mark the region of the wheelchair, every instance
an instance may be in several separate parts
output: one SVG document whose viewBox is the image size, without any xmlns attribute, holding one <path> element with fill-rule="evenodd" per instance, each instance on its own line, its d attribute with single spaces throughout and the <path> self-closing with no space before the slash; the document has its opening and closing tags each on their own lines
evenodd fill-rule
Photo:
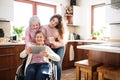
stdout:
<svg viewBox="0 0 120 80">
<path fill-rule="evenodd" d="M 20 65 L 17 69 L 15 77 L 15 80 L 24 80 L 24 72 L 26 61 L 28 59 L 24 59 L 23 62 L 24 63 Z M 50 60 L 51 64 L 52 67 L 51 72 L 48 76 L 50 76 L 45 80 L 57 80 L 57 67 L 52 60 Z"/>
</svg>

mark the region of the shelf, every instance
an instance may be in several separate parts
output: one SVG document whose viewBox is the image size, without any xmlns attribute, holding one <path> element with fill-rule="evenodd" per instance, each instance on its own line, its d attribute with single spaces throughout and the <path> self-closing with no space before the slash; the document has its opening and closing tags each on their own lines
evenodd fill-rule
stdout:
<svg viewBox="0 0 120 80">
<path fill-rule="evenodd" d="M 78 25 L 68 24 L 67 25 L 67 26 L 78 27 L 80 27 Z"/>
<path fill-rule="evenodd" d="M 74 16 L 71 14 L 65 14 L 65 17 L 70 16 Z"/>
<path fill-rule="evenodd" d="M 69 6 L 66 10 L 69 8 L 71 9 L 65 12 L 68 12 L 64 15 L 67 25 L 70 26 L 80 26 L 80 7 L 78 6 Z"/>
<path fill-rule="evenodd" d="M 120 24 L 120 23 L 110 23 L 110 25 L 115 25 Z"/>
</svg>

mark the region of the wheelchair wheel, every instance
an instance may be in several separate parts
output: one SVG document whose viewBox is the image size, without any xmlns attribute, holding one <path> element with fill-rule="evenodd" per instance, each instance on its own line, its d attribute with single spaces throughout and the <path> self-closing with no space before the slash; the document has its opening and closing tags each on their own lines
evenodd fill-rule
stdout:
<svg viewBox="0 0 120 80">
<path fill-rule="evenodd" d="M 24 76 L 23 65 L 20 65 L 17 69 L 15 77 L 15 80 L 24 80 Z"/>
<path fill-rule="evenodd" d="M 52 67 L 52 73 L 50 79 L 51 80 L 57 80 L 57 67 L 53 62 L 52 65 L 53 69 Z"/>
</svg>

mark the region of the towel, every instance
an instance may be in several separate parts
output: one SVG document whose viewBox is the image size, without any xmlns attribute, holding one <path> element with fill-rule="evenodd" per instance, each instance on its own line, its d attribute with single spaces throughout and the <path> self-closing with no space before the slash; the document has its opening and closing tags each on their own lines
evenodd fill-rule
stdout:
<svg viewBox="0 0 120 80">
<path fill-rule="evenodd" d="M 70 61 L 74 60 L 74 50 L 73 45 L 70 45 L 69 54 L 69 59 Z"/>
</svg>

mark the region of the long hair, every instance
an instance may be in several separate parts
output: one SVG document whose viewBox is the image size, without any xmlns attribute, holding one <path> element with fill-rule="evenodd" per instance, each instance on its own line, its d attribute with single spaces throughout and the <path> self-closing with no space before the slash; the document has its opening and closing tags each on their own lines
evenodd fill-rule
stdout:
<svg viewBox="0 0 120 80">
<path fill-rule="evenodd" d="M 64 30 L 62 20 L 62 16 L 58 14 L 54 15 L 50 18 L 50 21 L 54 19 L 55 18 L 59 19 L 58 20 L 58 24 L 55 26 L 56 30 L 57 28 L 60 35 L 61 38 L 63 39 Z"/>
</svg>

